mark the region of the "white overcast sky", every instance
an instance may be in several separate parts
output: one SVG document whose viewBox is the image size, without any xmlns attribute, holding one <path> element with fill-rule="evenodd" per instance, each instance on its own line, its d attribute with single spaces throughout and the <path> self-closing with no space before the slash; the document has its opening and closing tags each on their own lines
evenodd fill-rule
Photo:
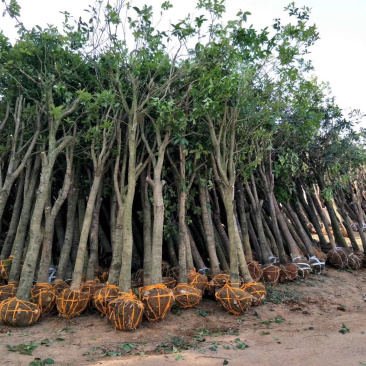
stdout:
<svg viewBox="0 0 366 366">
<path fill-rule="evenodd" d="M 366 112 L 366 0 L 297 0 L 296 5 L 301 7 L 305 5 L 312 8 L 311 23 L 316 23 L 321 39 L 313 46 L 311 58 L 315 67 L 315 73 L 321 81 L 329 82 L 336 100 L 340 107 L 347 111 L 351 108 L 356 108 Z M 93 4 L 94 0 L 17 0 L 21 7 L 21 18 L 26 27 L 31 27 L 37 24 L 43 26 L 48 24 L 61 25 L 63 18 L 59 11 L 66 10 L 76 17 L 81 16 L 88 5 Z M 247 22 L 259 29 L 272 25 L 274 17 L 285 19 L 283 8 L 290 3 L 290 0 L 226 0 L 227 19 L 233 18 L 238 10 L 248 11 L 252 13 Z M 195 0 L 170 0 L 174 7 L 170 11 L 170 20 L 175 21 L 182 18 L 185 14 L 195 12 Z M 16 35 L 13 21 L 7 18 L 0 18 L 0 27 L 6 35 L 13 39 Z M 134 0 L 132 4 L 139 6 L 146 3 L 160 9 L 161 0 Z M 1 11 L 4 5 L 0 3 Z M 365 119 L 362 124 L 366 127 Z"/>
</svg>

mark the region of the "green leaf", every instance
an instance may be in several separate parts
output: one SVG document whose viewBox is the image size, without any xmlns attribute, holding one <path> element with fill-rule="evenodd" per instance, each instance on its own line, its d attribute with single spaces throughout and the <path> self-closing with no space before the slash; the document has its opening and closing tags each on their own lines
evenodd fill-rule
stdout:
<svg viewBox="0 0 366 366">
<path fill-rule="evenodd" d="M 225 359 L 223 362 L 223 365 L 228 365 L 229 363 L 230 362 Z"/>
<path fill-rule="evenodd" d="M 54 364 L 54 360 L 50 358 L 48 358 L 42 361 L 46 364 Z"/>
</svg>

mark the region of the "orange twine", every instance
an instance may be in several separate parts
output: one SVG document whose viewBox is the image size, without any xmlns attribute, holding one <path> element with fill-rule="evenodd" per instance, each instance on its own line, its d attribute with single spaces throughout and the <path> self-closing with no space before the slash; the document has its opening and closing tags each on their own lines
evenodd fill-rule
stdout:
<svg viewBox="0 0 366 366">
<path fill-rule="evenodd" d="M 140 299 L 144 302 L 145 306 L 145 310 L 144 311 L 146 316 L 148 320 L 152 322 L 164 318 L 166 314 L 170 309 L 174 301 L 174 297 L 170 289 L 169 289 L 163 284 L 155 284 L 157 285 L 152 285 L 139 288 L 139 295 Z M 157 299 L 157 313 L 154 309 L 151 303 L 152 299 Z M 161 300 L 162 298 L 166 298 L 167 302 L 164 308 L 162 308 L 164 305 Z M 156 294 L 150 295 L 152 290 L 156 290 Z"/>
<path fill-rule="evenodd" d="M 38 306 L 28 301 L 19 300 L 15 297 L 3 301 L 0 305 L 0 320 L 9 325 L 15 326 L 22 325 L 20 326 L 26 325 L 30 325 L 34 323 L 40 318 L 41 312 Z M 25 313 L 31 315 L 27 323 L 28 324 L 18 324 L 18 319 L 15 317 L 20 314 Z M 14 306 L 14 308 L 10 307 Z"/>
<path fill-rule="evenodd" d="M 219 300 L 223 307 L 228 311 L 233 314 L 238 315 L 249 309 L 252 303 L 252 298 L 250 294 L 243 290 L 239 288 L 234 288 L 227 284 L 215 294 L 216 299 Z M 233 304 L 235 307 L 234 309 Z"/>
<path fill-rule="evenodd" d="M 113 321 L 116 329 L 119 330 L 133 330 L 137 328 L 141 321 L 144 308 L 143 303 L 136 298 L 137 297 L 125 297 L 119 300 L 113 308 L 110 314 L 109 319 Z"/>
</svg>

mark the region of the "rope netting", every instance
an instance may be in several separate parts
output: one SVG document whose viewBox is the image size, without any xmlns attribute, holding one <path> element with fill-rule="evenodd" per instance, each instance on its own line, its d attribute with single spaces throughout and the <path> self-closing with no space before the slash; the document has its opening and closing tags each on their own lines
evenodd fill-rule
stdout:
<svg viewBox="0 0 366 366">
<path fill-rule="evenodd" d="M 298 269 L 296 264 L 292 263 L 288 264 L 282 265 L 279 265 L 280 271 L 279 278 L 279 282 L 282 283 L 288 281 L 292 281 L 297 279 L 298 273 Z"/>
<path fill-rule="evenodd" d="M 78 290 L 65 289 L 58 297 L 57 295 L 56 303 L 57 309 L 61 316 L 70 319 L 76 316 L 81 314 L 87 307 L 89 302 L 89 294 L 85 292 Z"/>
<path fill-rule="evenodd" d="M 173 289 L 175 287 L 177 280 L 172 277 L 162 277 L 162 283 L 167 287 L 171 289 Z"/>
<path fill-rule="evenodd" d="M 252 296 L 252 305 L 256 306 L 261 304 L 267 295 L 267 292 L 264 284 L 259 282 L 253 282 L 245 284 L 240 288 L 245 291 Z"/>
<path fill-rule="evenodd" d="M 37 305 L 31 302 L 27 301 L 20 300 L 15 297 L 8 299 L 3 301 L 0 305 L 0 320 L 4 322 L 6 325 L 17 326 L 21 327 L 30 325 L 36 322 L 39 318 L 41 314 L 41 311 Z"/>
<path fill-rule="evenodd" d="M 48 283 L 36 283 L 31 290 L 31 302 L 35 303 L 40 308 L 42 317 L 52 311 L 55 305 L 56 301 L 56 293 L 54 287 Z"/>
<path fill-rule="evenodd" d="M 266 265 L 261 269 L 263 269 L 263 273 L 262 277 L 264 282 L 267 283 L 268 283 L 272 286 L 275 286 L 278 282 L 280 274 L 280 269 L 278 266 L 272 265 Z"/>
<path fill-rule="evenodd" d="M 174 302 L 174 297 L 171 290 L 167 288 L 164 284 L 157 284 L 155 285 L 147 286 L 139 288 L 139 296 L 141 300 L 145 305 L 144 312 L 148 320 L 152 322 L 164 318 L 166 314 L 171 308 Z"/>
<path fill-rule="evenodd" d="M 114 325 L 117 330 L 128 331 L 135 330 L 141 322 L 144 309 L 143 303 L 135 297 L 129 296 L 131 297 L 126 297 L 117 302 L 111 311 L 109 315 L 109 320 L 113 321 Z"/>
<path fill-rule="evenodd" d="M 201 291 L 203 293 L 208 285 L 208 278 L 207 276 L 196 271 L 195 267 L 194 270 L 188 274 L 187 272 L 187 283 L 195 287 Z"/>
<path fill-rule="evenodd" d="M 327 262 L 328 262 L 334 267 L 338 269 L 342 269 L 347 268 L 348 264 L 348 256 L 344 248 L 340 247 L 336 247 L 331 250 L 327 253 Z"/>
<path fill-rule="evenodd" d="M 258 261 L 253 261 L 249 263 L 248 264 L 248 269 L 250 273 L 252 279 L 257 282 L 260 280 L 263 274 L 263 271 Z"/>
<path fill-rule="evenodd" d="M 110 301 L 118 297 L 118 286 L 112 285 L 107 282 L 105 287 L 97 290 L 93 298 L 93 302 L 96 309 L 103 314 L 107 314 L 108 310 L 108 305 Z"/>
<path fill-rule="evenodd" d="M 233 314 L 237 315 L 241 314 L 249 309 L 252 303 L 252 297 L 249 293 L 244 290 L 240 289 L 241 288 L 232 287 L 228 284 L 225 284 L 220 290 L 216 292 L 216 298 L 226 310 Z"/>
<path fill-rule="evenodd" d="M 14 281 L 12 282 L 10 282 L 6 285 L 0 286 L 0 302 L 13 297 L 15 296 L 18 288 L 18 282 Z"/>
<path fill-rule="evenodd" d="M 186 308 L 190 308 L 195 306 L 200 302 L 202 298 L 202 291 L 192 285 L 188 284 L 185 284 L 181 283 L 176 286 L 173 290 L 173 294 L 176 302 L 178 303 L 179 307 Z"/>
<path fill-rule="evenodd" d="M 66 282 L 60 279 L 55 279 L 51 284 L 51 285 L 54 289 L 56 293 L 56 297 L 57 296 L 62 293 L 62 291 L 70 287 Z"/>
</svg>

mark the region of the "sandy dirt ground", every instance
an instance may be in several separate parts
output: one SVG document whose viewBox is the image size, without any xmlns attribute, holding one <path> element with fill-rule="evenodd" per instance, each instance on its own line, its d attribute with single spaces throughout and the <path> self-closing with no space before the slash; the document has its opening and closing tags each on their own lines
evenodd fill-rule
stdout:
<svg viewBox="0 0 366 366">
<path fill-rule="evenodd" d="M 312 275 L 306 280 L 280 285 L 270 289 L 268 299 L 263 305 L 251 308 L 247 313 L 241 316 L 230 315 L 215 301 L 205 298 L 197 308 L 169 313 L 163 321 L 151 323 L 145 320 L 140 328 L 131 333 L 117 331 L 96 313 L 90 312 L 71 320 L 65 320 L 51 314 L 32 327 L 19 329 L 0 325 L 0 365 L 26 365 L 37 366 L 53 361 L 55 365 L 69 366 L 96 365 L 110 366 L 119 365 L 231 365 L 348 365 L 366 365 L 366 303 L 363 298 L 366 291 L 366 268 L 356 272 L 328 269 L 321 275 Z M 20 349 L 32 355 L 21 354 Z"/>
</svg>

